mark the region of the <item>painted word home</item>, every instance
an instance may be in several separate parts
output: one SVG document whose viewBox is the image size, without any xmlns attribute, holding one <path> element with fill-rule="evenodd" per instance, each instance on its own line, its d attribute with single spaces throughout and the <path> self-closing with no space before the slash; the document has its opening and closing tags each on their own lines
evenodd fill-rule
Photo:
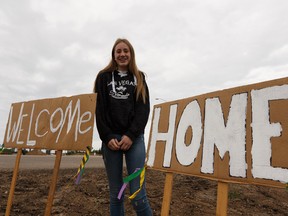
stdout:
<svg viewBox="0 0 288 216">
<path fill-rule="evenodd" d="M 69 97 L 65 97 L 49 99 L 45 99 L 25 102 L 15 103 L 11 105 L 4 140 L 4 146 L 14 148 L 48 149 L 63 150 L 85 150 L 87 146 L 91 147 L 92 143 L 94 120 L 96 101 L 96 94 L 85 94 Z"/>
<path fill-rule="evenodd" d="M 152 168 L 166 171 L 193 175 L 201 177 L 229 182 L 248 183 L 281 187 L 288 181 L 288 77 L 264 82 L 215 92 L 180 100 L 165 103 L 154 106 L 148 150 L 147 165 Z"/>
</svg>

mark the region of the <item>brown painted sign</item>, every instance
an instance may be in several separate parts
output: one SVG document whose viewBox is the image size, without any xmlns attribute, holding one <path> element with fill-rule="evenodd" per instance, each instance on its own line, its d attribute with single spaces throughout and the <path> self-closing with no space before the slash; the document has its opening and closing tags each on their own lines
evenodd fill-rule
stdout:
<svg viewBox="0 0 288 216">
<path fill-rule="evenodd" d="M 147 166 L 160 170 L 191 175 L 229 182 L 248 183 L 283 187 L 288 181 L 288 77 L 265 82 L 219 91 L 185 99 L 165 103 L 154 106 L 153 118 L 151 128 L 147 158 Z"/>
<path fill-rule="evenodd" d="M 4 146 L 7 148 L 23 148 L 40 149 L 63 150 L 85 150 L 87 146 L 92 146 L 92 142 L 95 112 L 96 106 L 96 94 L 85 94 L 69 97 L 64 97 L 31 101 L 25 102 L 13 103 L 11 106 L 4 139 Z"/>
</svg>

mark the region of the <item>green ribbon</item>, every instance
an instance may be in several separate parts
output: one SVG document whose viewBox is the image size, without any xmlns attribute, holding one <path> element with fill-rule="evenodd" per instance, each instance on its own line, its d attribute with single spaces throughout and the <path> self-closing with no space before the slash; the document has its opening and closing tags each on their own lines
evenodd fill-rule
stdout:
<svg viewBox="0 0 288 216">
<path fill-rule="evenodd" d="M 124 178 L 123 181 L 124 183 L 128 183 L 129 182 L 141 174 L 141 173 L 144 168 L 144 167 L 139 170 Z"/>
</svg>

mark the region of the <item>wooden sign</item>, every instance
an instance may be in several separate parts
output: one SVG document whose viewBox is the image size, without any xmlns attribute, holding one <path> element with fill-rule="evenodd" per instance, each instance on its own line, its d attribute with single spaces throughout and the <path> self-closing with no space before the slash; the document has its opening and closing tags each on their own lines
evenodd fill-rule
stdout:
<svg viewBox="0 0 288 216">
<path fill-rule="evenodd" d="M 156 105 L 154 107 L 147 157 L 147 166 L 156 169 L 172 173 L 180 173 L 227 182 L 248 183 L 280 187 L 284 187 L 288 180 L 288 77 L 265 82 L 214 92 L 198 96 Z"/>
<path fill-rule="evenodd" d="M 21 148 L 42 149 L 65 150 L 85 150 L 87 146 L 92 146 L 92 142 L 95 112 L 96 106 L 96 94 L 86 94 L 69 97 L 64 97 L 31 101 L 25 102 L 13 103 L 11 106 L 4 139 L 4 146 L 7 148 Z"/>
</svg>

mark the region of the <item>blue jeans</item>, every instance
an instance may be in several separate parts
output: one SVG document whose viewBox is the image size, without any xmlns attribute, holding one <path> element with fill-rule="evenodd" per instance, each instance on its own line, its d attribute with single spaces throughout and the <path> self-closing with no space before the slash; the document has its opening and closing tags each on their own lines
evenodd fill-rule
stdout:
<svg viewBox="0 0 288 216">
<path fill-rule="evenodd" d="M 123 155 L 125 155 L 126 167 L 127 167 L 128 175 L 132 174 L 136 168 L 141 168 L 144 166 L 146 153 L 144 141 L 144 136 L 143 134 L 136 138 L 128 151 L 121 151 L 123 150 L 116 151 L 110 150 L 105 143 L 102 143 L 102 149 L 103 157 L 109 182 L 110 202 L 110 216 L 124 216 L 124 197 L 123 194 L 120 200 L 117 197 L 120 190 L 123 184 Z M 142 188 L 142 189 L 132 201 L 132 204 L 138 216 L 148 216 L 152 215 L 152 211 L 148 202 L 146 194 L 145 181 Z M 132 194 L 139 189 L 140 185 L 140 180 L 139 175 L 136 179 L 132 180 L 129 184 L 130 194 Z M 121 139 L 121 135 L 117 135 L 117 139 L 120 140 Z"/>
</svg>

